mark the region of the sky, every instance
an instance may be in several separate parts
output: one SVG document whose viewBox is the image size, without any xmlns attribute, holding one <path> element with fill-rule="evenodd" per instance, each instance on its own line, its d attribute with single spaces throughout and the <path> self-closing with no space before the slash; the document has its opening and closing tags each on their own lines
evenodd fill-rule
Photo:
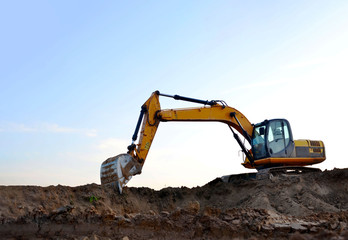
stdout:
<svg viewBox="0 0 348 240">
<path fill-rule="evenodd" d="M 100 165 L 107 158 L 126 152 L 135 128 L 141 106 L 154 91 L 208 100 L 223 100 L 241 112 L 254 124 L 266 119 L 285 118 L 289 120 L 295 139 L 321 140 L 325 143 L 327 160 L 315 167 L 323 169 L 348 168 L 344 138 L 348 133 L 345 123 L 347 116 L 348 44 L 348 2 L 312 0 L 302 1 L 226 1 L 80 1 L 0 0 L 0 185 L 64 185 L 75 186 L 93 183 L 100 184 Z M 221 123 L 167 123 L 160 124 L 141 174 L 133 177 L 128 186 L 160 188 L 167 187 L 200 186 L 220 176 L 248 172 L 240 163 L 243 159 L 239 148 L 227 126 Z M 160 98 L 162 108 L 201 107 L 195 104 Z"/>
</svg>

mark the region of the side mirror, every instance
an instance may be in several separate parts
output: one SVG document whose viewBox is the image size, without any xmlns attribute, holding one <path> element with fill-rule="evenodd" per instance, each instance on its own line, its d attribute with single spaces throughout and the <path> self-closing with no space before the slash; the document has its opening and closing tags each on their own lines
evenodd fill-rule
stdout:
<svg viewBox="0 0 348 240">
<path fill-rule="evenodd" d="M 265 135 L 265 130 L 262 126 L 262 128 L 260 128 L 260 135 Z"/>
</svg>

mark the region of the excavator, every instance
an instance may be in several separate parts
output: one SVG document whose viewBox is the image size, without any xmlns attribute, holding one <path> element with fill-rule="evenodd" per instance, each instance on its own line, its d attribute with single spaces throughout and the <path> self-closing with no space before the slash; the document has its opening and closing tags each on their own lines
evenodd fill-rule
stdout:
<svg viewBox="0 0 348 240">
<path fill-rule="evenodd" d="M 244 162 L 242 164 L 245 168 L 252 169 L 256 169 L 257 173 L 251 173 L 241 174 L 236 177 L 235 175 L 222 176 L 221 180 L 227 182 L 231 182 L 237 178 L 244 179 L 257 179 L 270 178 L 276 175 L 283 174 L 296 174 L 317 171 L 321 169 L 305 167 L 307 166 L 320 163 L 326 160 L 324 142 L 319 140 L 294 140 L 289 122 L 285 119 L 277 119 L 265 120 L 261 123 L 253 124 L 240 112 L 236 109 L 229 106 L 223 100 L 203 100 L 175 95 L 169 95 L 154 91 L 147 101 L 142 105 L 140 115 L 136 125 L 135 131 L 132 137 L 132 142 L 128 147 L 127 153 L 108 158 L 102 163 L 100 172 L 101 182 L 102 185 L 111 185 L 116 187 L 121 194 L 125 186 L 134 175 L 140 174 L 153 141 L 160 122 L 179 121 L 189 121 L 220 122 L 227 125 L 240 147 L 245 156 Z M 160 96 L 204 105 L 201 107 L 174 109 L 161 109 L 159 98 Z M 246 140 L 249 144 L 249 149 L 245 144 Z M 140 132 L 139 141 L 136 143 Z"/>
</svg>

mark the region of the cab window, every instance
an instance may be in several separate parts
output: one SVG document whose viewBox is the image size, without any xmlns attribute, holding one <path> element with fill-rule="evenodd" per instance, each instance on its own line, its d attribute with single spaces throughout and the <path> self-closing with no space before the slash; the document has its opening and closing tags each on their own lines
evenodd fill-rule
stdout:
<svg viewBox="0 0 348 240">
<path fill-rule="evenodd" d="M 267 154 L 266 147 L 265 137 L 266 127 L 265 125 L 260 125 L 262 126 L 256 126 L 253 133 L 252 144 L 252 149 L 254 158 L 257 159 L 265 158 Z"/>
</svg>

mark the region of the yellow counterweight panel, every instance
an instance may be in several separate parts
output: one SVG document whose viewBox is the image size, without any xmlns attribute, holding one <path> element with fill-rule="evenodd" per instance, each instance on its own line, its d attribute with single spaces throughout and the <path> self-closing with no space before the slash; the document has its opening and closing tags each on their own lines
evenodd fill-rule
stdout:
<svg viewBox="0 0 348 240">
<path fill-rule="evenodd" d="M 325 158 L 325 149 L 324 144 L 322 141 L 312 140 L 296 140 L 294 141 L 295 145 L 296 157 L 316 157 Z"/>
</svg>

